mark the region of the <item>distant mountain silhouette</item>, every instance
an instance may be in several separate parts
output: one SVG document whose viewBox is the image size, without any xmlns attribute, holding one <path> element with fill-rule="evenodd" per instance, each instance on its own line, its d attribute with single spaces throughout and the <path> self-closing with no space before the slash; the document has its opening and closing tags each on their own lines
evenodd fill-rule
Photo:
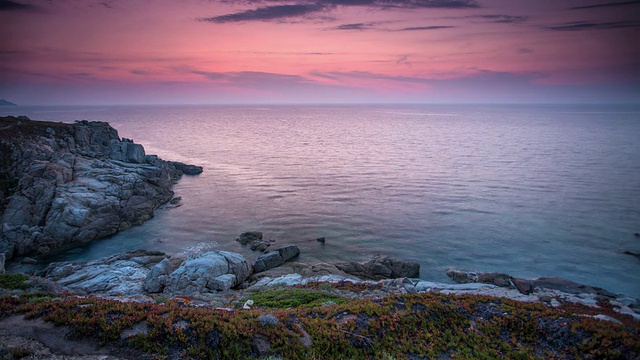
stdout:
<svg viewBox="0 0 640 360">
<path fill-rule="evenodd" d="M 19 106 L 16 104 L 3 99 L 0 99 L 0 106 Z"/>
</svg>

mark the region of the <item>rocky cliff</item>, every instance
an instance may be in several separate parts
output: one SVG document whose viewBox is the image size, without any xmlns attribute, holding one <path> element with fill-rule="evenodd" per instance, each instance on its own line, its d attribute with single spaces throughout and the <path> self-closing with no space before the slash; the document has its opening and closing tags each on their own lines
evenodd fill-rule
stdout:
<svg viewBox="0 0 640 360">
<path fill-rule="evenodd" d="M 163 161 L 156 156 L 146 155 L 143 147 L 127 139 L 120 139 L 116 130 L 104 122 L 77 121 L 73 124 L 33 121 L 25 117 L 1 117 L 0 122 L 0 251 L 8 258 L 31 254 L 44 255 L 65 244 L 83 242 L 108 236 L 153 217 L 154 209 L 171 199 L 173 195 L 171 187 L 183 173 L 181 168 L 184 164 Z M 202 167 L 189 167 L 190 173 L 202 172 Z"/>
</svg>

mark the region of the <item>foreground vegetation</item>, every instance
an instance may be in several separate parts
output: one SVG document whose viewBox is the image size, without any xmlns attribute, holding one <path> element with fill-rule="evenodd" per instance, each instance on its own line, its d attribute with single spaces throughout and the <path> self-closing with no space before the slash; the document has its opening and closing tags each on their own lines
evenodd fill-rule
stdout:
<svg viewBox="0 0 640 360">
<path fill-rule="evenodd" d="M 640 324 L 629 317 L 614 312 L 605 304 L 599 309 L 569 304 L 555 310 L 543 304 L 523 303 L 504 299 L 479 296 L 449 296 L 437 294 L 422 294 L 391 296 L 380 299 L 341 299 L 325 285 L 320 288 L 285 288 L 254 293 L 255 308 L 248 310 L 229 310 L 190 306 L 188 297 L 157 303 L 124 302 L 99 298 L 59 297 L 27 293 L 0 298 L 0 318 L 22 313 L 28 319 L 40 318 L 71 329 L 70 338 L 90 338 L 105 344 L 137 349 L 160 356 L 213 359 L 221 358 L 348 359 L 497 358 L 608 358 L 637 359 L 640 354 Z M 620 323 L 593 318 L 601 313 L 617 319 Z M 12 279 L 11 285 L 20 288 L 19 279 Z"/>
</svg>

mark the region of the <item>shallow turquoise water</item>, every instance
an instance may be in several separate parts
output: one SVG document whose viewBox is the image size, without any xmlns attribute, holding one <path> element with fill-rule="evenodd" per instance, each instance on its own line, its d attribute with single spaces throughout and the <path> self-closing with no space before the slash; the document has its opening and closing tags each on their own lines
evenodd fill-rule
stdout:
<svg viewBox="0 0 640 360">
<path fill-rule="evenodd" d="M 640 239 L 632 235 L 640 230 L 640 107 L 609 106 L 371 105 L 366 106 L 206 106 L 2 108 L 3 113 L 25 114 L 33 119 L 64 121 L 83 119 L 108 121 L 124 136 L 144 145 L 148 153 L 205 166 L 201 176 L 183 178 L 174 189 L 183 200 L 182 207 L 158 210 L 152 221 L 117 235 L 59 255 L 57 259 L 91 259 L 126 250 L 145 248 L 174 252 L 225 249 L 253 256 L 233 240 L 241 231 L 259 230 L 280 243 L 296 243 L 302 249 L 301 262 L 364 259 L 380 252 L 420 261 L 422 278 L 446 282 L 445 268 L 450 266 L 470 270 L 506 272 L 519 277 L 559 276 L 640 297 L 640 260 L 621 252 L 626 249 L 640 252 Z M 314 240 L 322 235 L 327 239 L 325 246 Z"/>
</svg>

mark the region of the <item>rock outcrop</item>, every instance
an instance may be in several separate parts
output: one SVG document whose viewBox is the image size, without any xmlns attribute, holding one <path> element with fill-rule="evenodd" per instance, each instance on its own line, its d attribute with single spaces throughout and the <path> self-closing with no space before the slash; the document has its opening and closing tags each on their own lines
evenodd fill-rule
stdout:
<svg viewBox="0 0 640 360">
<path fill-rule="evenodd" d="M 260 256 L 256 261 L 253 266 L 254 272 L 258 273 L 277 267 L 294 258 L 300 254 L 300 251 L 298 247 L 294 245 L 286 245 L 286 246 L 273 250 Z"/>
<path fill-rule="evenodd" d="M 562 278 L 552 277 L 544 277 L 536 279 L 526 279 L 516 278 L 506 274 L 498 273 L 468 272 L 456 269 L 450 268 L 445 271 L 451 279 L 460 284 L 478 283 L 483 284 L 489 284 L 505 288 L 517 289 L 521 294 L 528 295 L 532 294 L 536 288 L 555 290 L 570 294 L 590 294 L 605 298 L 612 298 L 616 295 L 601 288 L 577 283 Z"/>
<path fill-rule="evenodd" d="M 276 241 L 268 239 L 263 239 L 263 235 L 262 232 L 254 231 L 244 232 L 235 240 L 242 245 L 249 245 L 250 249 L 254 251 L 260 251 L 264 252 Z"/>
<path fill-rule="evenodd" d="M 116 130 L 104 122 L 79 121 L 73 124 L 33 121 L 23 117 L 1 117 L 0 122 L 0 253 L 6 254 L 7 259 L 30 254 L 44 255 L 64 244 L 83 242 L 105 237 L 143 222 L 154 216 L 154 209 L 173 198 L 171 187 L 183 172 L 191 171 L 189 166 L 172 162 L 166 162 L 153 155 L 146 155 L 142 146 L 127 139 L 120 139 Z"/>
<path fill-rule="evenodd" d="M 376 255 L 373 259 L 363 263 L 353 262 L 343 262 L 334 264 L 338 269 L 348 274 L 356 276 L 363 279 L 371 279 L 375 280 L 399 278 L 403 277 L 414 278 L 419 277 L 420 265 L 416 262 L 403 260 L 387 256 Z"/>
<path fill-rule="evenodd" d="M 145 281 L 154 265 L 167 261 L 167 255 L 161 252 L 140 250 L 119 254 L 102 259 L 88 262 L 58 263 L 52 263 L 45 269 L 37 273 L 37 275 L 55 282 L 66 290 L 71 292 L 83 294 L 122 295 L 126 296 L 144 294 L 143 286 L 146 285 Z"/>
<path fill-rule="evenodd" d="M 204 292 L 221 291 L 227 290 L 238 285 L 243 282 L 251 275 L 252 269 L 250 265 L 241 254 L 223 251 L 217 251 L 215 252 L 207 252 L 199 256 L 192 256 L 183 261 L 179 268 L 174 271 L 169 275 L 166 286 L 164 289 L 164 293 L 191 295 Z"/>
</svg>

